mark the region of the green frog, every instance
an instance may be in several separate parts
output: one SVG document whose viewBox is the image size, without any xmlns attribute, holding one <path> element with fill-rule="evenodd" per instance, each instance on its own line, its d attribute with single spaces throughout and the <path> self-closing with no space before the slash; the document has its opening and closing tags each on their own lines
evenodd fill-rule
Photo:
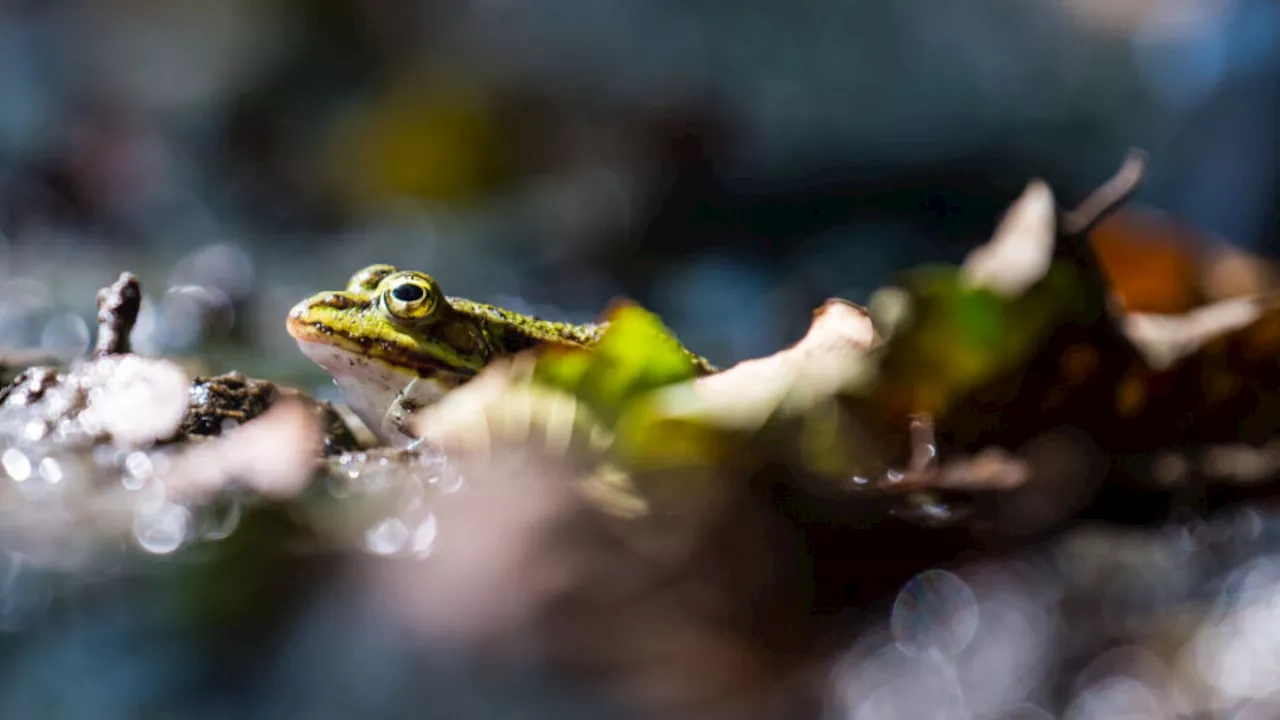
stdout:
<svg viewBox="0 0 1280 720">
<path fill-rule="evenodd" d="M 414 410 L 437 402 L 444 394 L 471 379 L 493 360 L 534 348 L 557 347 L 588 349 L 598 342 L 609 323 L 578 324 L 548 321 L 485 304 L 444 295 L 435 279 L 425 273 L 403 270 L 384 264 L 374 264 L 352 275 L 345 290 L 322 292 L 300 302 L 289 313 L 286 326 L 304 354 L 331 374 L 353 412 L 384 442 L 396 443 L 411 439 L 406 422 Z M 705 359 L 690 352 L 690 361 L 701 375 L 716 371 Z"/>
</svg>

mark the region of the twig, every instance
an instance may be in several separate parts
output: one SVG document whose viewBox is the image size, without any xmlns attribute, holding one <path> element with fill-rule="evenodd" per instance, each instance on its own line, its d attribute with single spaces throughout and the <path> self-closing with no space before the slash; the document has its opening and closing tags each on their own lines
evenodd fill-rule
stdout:
<svg viewBox="0 0 1280 720">
<path fill-rule="evenodd" d="M 141 300 L 140 285 L 135 275 L 129 272 L 123 272 L 117 281 L 110 286 L 99 290 L 97 297 L 97 341 L 94 352 L 94 357 L 130 353 L 129 337 L 137 319 Z"/>
<path fill-rule="evenodd" d="M 1068 236 L 1081 236 L 1088 233 L 1113 212 L 1121 207 L 1136 191 L 1144 179 L 1147 165 L 1147 154 L 1139 149 L 1131 149 L 1127 154 L 1120 168 L 1113 177 L 1093 192 L 1073 210 L 1062 213 L 1059 226 L 1061 233 Z"/>
</svg>

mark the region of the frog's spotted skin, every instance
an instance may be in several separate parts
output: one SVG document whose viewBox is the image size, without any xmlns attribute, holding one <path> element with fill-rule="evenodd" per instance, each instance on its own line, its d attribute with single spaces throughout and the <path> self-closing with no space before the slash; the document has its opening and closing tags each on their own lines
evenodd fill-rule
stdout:
<svg viewBox="0 0 1280 720">
<path fill-rule="evenodd" d="M 436 401 L 446 392 L 470 379 L 492 360 L 538 346 L 589 347 L 598 341 L 608 323 L 574 325 L 547 321 L 468 300 L 443 296 L 434 278 L 420 272 L 402 271 L 389 265 L 371 265 L 352 276 L 345 290 L 319 293 L 297 304 L 288 314 L 287 327 L 304 353 L 333 376 L 351 407 L 364 423 L 385 441 L 393 440 L 400 426 L 388 427 L 388 411 L 399 405 L 425 406 Z"/>
</svg>

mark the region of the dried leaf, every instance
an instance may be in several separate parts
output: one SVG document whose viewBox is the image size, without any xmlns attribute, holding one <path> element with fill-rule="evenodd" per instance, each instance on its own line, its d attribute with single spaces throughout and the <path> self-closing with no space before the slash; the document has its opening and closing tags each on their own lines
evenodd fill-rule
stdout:
<svg viewBox="0 0 1280 720">
<path fill-rule="evenodd" d="M 989 242 L 973 250 L 964 261 L 962 271 L 963 278 L 975 286 L 987 288 L 1002 296 L 1011 297 L 1020 296 L 1046 275 L 1053 258 L 1056 222 L 1053 194 L 1046 183 L 1037 179 L 1031 183 L 1010 209 Z"/>
</svg>

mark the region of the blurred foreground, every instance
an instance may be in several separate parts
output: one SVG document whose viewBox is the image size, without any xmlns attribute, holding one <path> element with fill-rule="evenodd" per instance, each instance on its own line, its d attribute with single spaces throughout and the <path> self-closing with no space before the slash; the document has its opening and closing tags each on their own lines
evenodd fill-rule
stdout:
<svg viewBox="0 0 1280 720">
<path fill-rule="evenodd" d="M 1280 534 L 1266 499 L 1280 488 L 1280 402 L 1274 395 L 1280 306 L 1254 284 L 1269 276 L 1266 262 L 1230 252 L 1236 290 L 1189 275 L 1183 315 L 1151 315 L 1152 298 L 1124 272 L 1125 253 L 1175 252 L 1173 246 L 1109 245 L 1085 237 L 1131 193 L 1143 166 L 1134 155 L 1114 181 L 1071 212 L 1060 211 L 1047 185 L 1032 182 L 987 243 L 957 267 L 921 267 L 873 295 L 869 308 L 829 300 L 794 347 L 699 379 L 657 319 L 637 306 L 618 306 L 597 349 L 505 359 L 413 419 L 422 442 L 404 450 L 377 448 L 337 410 L 298 391 L 235 374 L 193 379 L 181 364 L 129 352 L 144 294 L 131 274 L 100 292 L 96 348 L 68 365 L 26 367 L 8 358 L 12 383 L 0 391 L 4 572 L 2 717 L 747 717 L 958 718 L 1269 717 L 1279 712 L 1275 596 L 1280 579 Z"/>
</svg>

